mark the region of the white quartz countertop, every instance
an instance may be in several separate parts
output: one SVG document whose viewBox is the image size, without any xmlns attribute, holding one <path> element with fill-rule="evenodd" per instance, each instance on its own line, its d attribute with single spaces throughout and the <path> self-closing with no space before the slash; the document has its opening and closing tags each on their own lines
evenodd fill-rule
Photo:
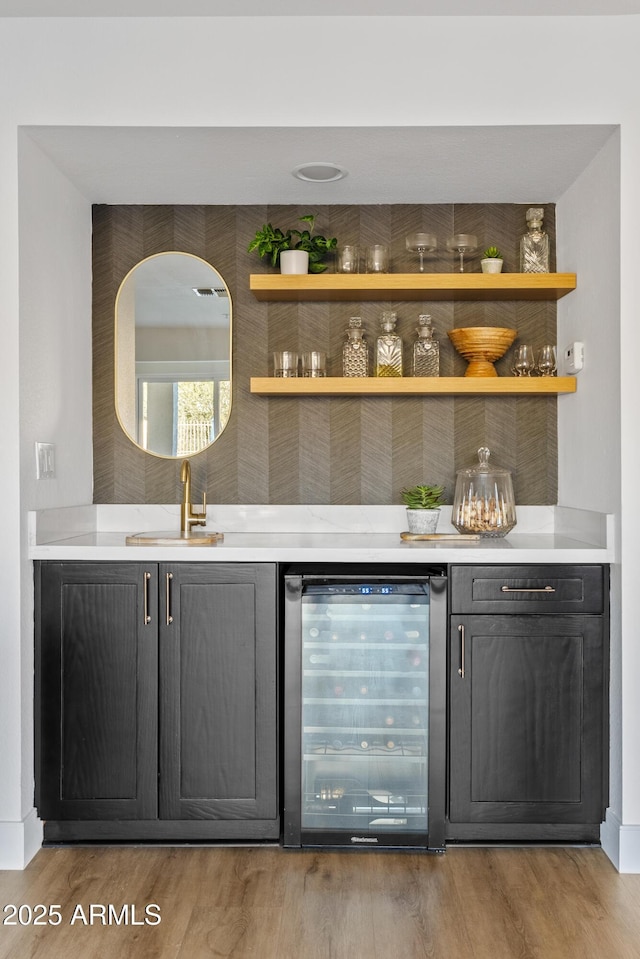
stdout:
<svg viewBox="0 0 640 959">
<path fill-rule="evenodd" d="M 504 538 L 481 538 L 478 542 L 453 540 L 409 542 L 399 538 L 406 526 L 403 507 L 215 507 L 209 511 L 205 532 L 220 531 L 225 538 L 215 545 L 184 546 L 128 545 L 125 538 L 134 533 L 179 530 L 179 508 L 156 506 L 84 506 L 30 513 L 29 520 L 29 558 L 41 560 L 188 562 L 371 563 L 422 564 L 477 563 L 605 563 L 613 561 L 612 516 L 558 507 L 525 507 L 518 510 L 518 525 Z M 443 508 L 438 532 L 453 533 L 449 508 Z"/>
</svg>

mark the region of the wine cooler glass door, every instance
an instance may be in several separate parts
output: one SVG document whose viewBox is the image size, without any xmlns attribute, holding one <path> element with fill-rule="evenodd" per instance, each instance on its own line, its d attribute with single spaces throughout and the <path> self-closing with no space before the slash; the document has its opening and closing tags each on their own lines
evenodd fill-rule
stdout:
<svg viewBox="0 0 640 959">
<path fill-rule="evenodd" d="M 428 845 L 429 637 L 429 583 L 344 584 L 303 587 L 301 602 L 301 832 L 303 840 L 352 845 Z"/>
</svg>

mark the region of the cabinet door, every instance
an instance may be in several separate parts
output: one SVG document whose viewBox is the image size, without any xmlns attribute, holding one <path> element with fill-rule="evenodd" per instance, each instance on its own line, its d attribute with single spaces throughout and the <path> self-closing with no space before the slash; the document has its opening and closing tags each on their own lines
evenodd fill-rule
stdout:
<svg viewBox="0 0 640 959">
<path fill-rule="evenodd" d="M 137 563 L 40 563 L 35 567 L 38 617 L 36 633 L 36 803 L 41 819 L 69 820 L 154 818 L 157 814 L 157 622 L 147 612 L 158 608 L 155 572 Z"/>
<path fill-rule="evenodd" d="M 277 819 L 276 590 L 274 564 L 180 564 L 160 566 L 161 618 L 160 631 L 160 705 L 161 740 L 160 816 L 172 819 L 216 819 L 220 820 Z"/>
<path fill-rule="evenodd" d="M 602 617 L 592 616 L 486 616 L 455 616 L 451 617 L 450 722 L 450 781 L 449 814 L 450 822 L 537 823 L 599 823 L 603 817 L 603 762 L 605 670 Z"/>
</svg>

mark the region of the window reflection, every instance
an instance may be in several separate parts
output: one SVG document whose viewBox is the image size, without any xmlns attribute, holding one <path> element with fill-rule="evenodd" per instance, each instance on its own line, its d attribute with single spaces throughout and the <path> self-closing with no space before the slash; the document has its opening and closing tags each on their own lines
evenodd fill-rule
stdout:
<svg viewBox="0 0 640 959">
<path fill-rule="evenodd" d="M 138 443 L 141 447 L 163 455 L 181 457 L 193 455 L 212 443 L 226 425 L 230 410 L 230 381 L 213 379 L 176 381 L 139 377 Z"/>
</svg>

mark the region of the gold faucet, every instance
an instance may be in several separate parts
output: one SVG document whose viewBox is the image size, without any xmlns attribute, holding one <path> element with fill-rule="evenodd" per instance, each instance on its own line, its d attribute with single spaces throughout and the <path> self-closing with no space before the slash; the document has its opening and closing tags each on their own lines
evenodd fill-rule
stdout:
<svg viewBox="0 0 640 959">
<path fill-rule="evenodd" d="M 191 502 L 191 468 L 188 460 L 184 460 L 181 465 L 181 470 L 180 479 L 184 486 L 183 496 L 181 506 L 181 532 L 190 532 L 193 526 L 206 526 L 206 492 L 203 492 L 203 512 L 194 512 Z"/>
</svg>

